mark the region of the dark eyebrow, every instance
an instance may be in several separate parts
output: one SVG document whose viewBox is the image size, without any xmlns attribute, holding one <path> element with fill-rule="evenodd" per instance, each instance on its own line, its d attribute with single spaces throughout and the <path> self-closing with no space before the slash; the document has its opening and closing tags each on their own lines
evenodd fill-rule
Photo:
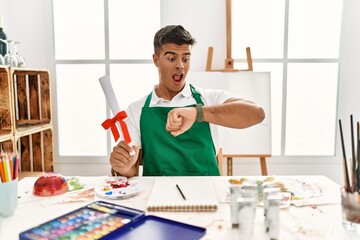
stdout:
<svg viewBox="0 0 360 240">
<path fill-rule="evenodd" d="M 177 55 L 179 55 L 177 53 L 169 51 L 168 51 L 164 53 L 164 56 L 168 54 Z M 191 53 L 189 52 L 187 52 L 182 55 L 191 55 Z"/>
</svg>

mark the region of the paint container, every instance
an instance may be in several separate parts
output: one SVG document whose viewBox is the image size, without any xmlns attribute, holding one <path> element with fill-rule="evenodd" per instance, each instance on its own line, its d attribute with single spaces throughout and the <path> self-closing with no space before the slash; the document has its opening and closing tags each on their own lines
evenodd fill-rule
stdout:
<svg viewBox="0 0 360 240">
<path fill-rule="evenodd" d="M 239 227 L 238 216 L 238 209 L 237 198 L 241 196 L 241 190 L 242 186 L 238 184 L 232 184 L 230 187 L 230 206 L 231 220 L 232 228 L 237 228 Z"/>
<path fill-rule="evenodd" d="M 256 202 L 260 201 L 259 200 L 259 198 L 262 193 L 260 193 L 261 189 L 259 189 L 259 185 L 255 182 L 257 181 L 246 180 L 248 181 L 244 181 L 242 185 L 242 196 L 245 197 L 255 197 Z"/>
<path fill-rule="evenodd" d="M 268 195 L 266 200 L 268 203 L 267 212 L 265 220 L 266 231 L 270 239 L 273 240 L 279 239 L 280 225 L 280 203 L 282 199 L 283 198 L 281 194 L 271 194 L 269 195 Z"/>
<path fill-rule="evenodd" d="M 238 211 L 239 231 L 239 239 L 251 239 L 252 232 L 253 228 L 253 224 L 255 216 L 256 204 L 257 206 L 256 198 L 252 197 L 239 197 L 238 199 L 237 197 Z"/>
<path fill-rule="evenodd" d="M 269 195 L 279 193 L 281 189 L 280 188 L 272 187 L 266 187 L 268 188 L 264 188 L 263 193 L 264 212 L 264 216 L 265 218 L 267 214 L 267 210 L 269 205 L 268 202 L 269 204 L 268 197 Z"/>
</svg>

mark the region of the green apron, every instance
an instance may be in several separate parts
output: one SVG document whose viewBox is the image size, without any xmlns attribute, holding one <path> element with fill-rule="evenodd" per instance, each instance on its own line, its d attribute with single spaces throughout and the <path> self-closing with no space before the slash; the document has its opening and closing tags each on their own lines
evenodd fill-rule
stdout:
<svg viewBox="0 0 360 240">
<path fill-rule="evenodd" d="M 189 130 L 182 134 L 176 137 L 172 136 L 166 129 L 166 125 L 168 112 L 175 107 L 149 107 L 152 94 L 150 92 L 142 109 L 140 120 L 140 127 L 142 147 L 143 167 L 143 176 L 218 176 L 220 175 L 216 159 L 216 154 L 208 122 L 195 122 Z M 191 90 L 197 104 L 203 104 L 199 93 L 190 85 Z M 193 107 L 193 104 L 186 107 Z"/>
</svg>

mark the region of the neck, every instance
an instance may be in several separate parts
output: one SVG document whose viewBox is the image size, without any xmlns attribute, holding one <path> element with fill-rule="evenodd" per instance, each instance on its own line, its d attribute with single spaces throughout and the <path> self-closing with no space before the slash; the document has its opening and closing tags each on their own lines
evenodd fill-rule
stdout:
<svg viewBox="0 0 360 240">
<path fill-rule="evenodd" d="M 178 92 L 162 91 L 158 86 L 155 90 L 157 96 L 160 98 L 167 100 L 172 100 L 173 98 L 174 97 L 178 94 L 176 93 Z"/>
<path fill-rule="evenodd" d="M 184 84 L 183 88 L 179 91 L 173 91 L 170 89 L 160 85 L 156 87 L 155 91 L 158 97 L 167 100 L 171 101 L 178 93 L 182 91 L 182 90 L 185 86 Z"/>
</svg>

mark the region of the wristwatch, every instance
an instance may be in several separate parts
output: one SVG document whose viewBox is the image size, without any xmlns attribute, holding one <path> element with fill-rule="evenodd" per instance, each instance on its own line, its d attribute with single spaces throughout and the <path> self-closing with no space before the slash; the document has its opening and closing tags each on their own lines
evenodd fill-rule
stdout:
<svg viewBox="0 0 360 240">
<path fill-rule="evenodd" d="M 196 104 L 196 108 L 197 114 L 196 122 L 203 122 L 203 108 L 202 110 L 203 105 L 201 104 Z"/>
</svg>

